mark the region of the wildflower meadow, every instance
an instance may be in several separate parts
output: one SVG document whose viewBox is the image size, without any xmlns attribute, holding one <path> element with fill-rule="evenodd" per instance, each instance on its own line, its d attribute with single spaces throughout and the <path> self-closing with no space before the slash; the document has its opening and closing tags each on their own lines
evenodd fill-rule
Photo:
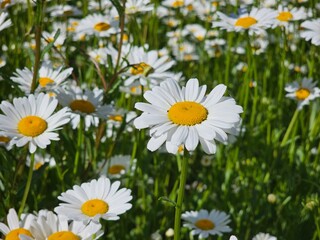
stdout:
<svg viewBox="0 0 320 240">
<path fill-rule="evenodd" d="M 0 0 L 0 240 L 91 240 L 95 239 L 140 240 L 313 240 L 320 239 L 320 71 L 320 2 L 315 0 L 229 0 Z"/>
</svg>

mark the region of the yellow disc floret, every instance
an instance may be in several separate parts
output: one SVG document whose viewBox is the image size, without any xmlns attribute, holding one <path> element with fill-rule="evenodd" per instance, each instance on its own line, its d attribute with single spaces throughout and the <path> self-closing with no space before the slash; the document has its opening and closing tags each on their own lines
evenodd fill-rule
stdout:
<svg viewBox="0 0 320 240">
<path fill-rule="evenodd" d="M 203 230 L 210 230 L 214 229 L 215 225 L 214 224 L 211 220 L 207 219 L 199 219 L 199 220 L 195 222 L 195 226 L 200 229 Z"/>
<path fill-rule="evenodd" d="M 54 233 L 47 237 L 49 238 L 46 239 L 51 240 L 80 240 L 80 238 L 73 233 L 69 231 L 62 231 Z"/>
<path fill-rule="evenodd" d="M 110 29 L 111 26 L 107 23 L 103 22 L 98 22 L 100 23 L 95 24 L 94 29 L 99 32 L 104 31 L 108 31 L 106 30 Z"/>
<path fill-rule="evenodd" d="M 134 64 L 131 68 L 130 70 L 131 74 L 135 75 L 139 75 L 139 74 L 141 75 L 148 76 L 149 74 L 154 72 L 154 69 L 149 65 L 143 62 L 142 62 L 138 64 Z"/>
<path fill-rule="evenodd" d="M 55 83 L 53 82 L 55 81 L 50 78 L 45 77 L 41 77 L 39 80 L 39 83 L 41 87 L 46 87 L 47 83 L 48 84 Z"/>
<path fill-rule="evenodd" d="M 281 12 L 277 17 L 278 20 L 281 21 L 288 21 L 292 19 L 293 17 L 293 15 L 289 12 Z"/>
<path fill-rule="evenodd" d="M 28 116 L 21 119 L 18 124 L 18 131 L 22 134 L 29 137 L 35 137 L 43 133 L 47 128 L 47 122 L 43 119 L 37 116 Z"/>
<path fill-rule="evenodd" d="M 244 28 L 248 28 L 253 25 L 257 23 L 257 20 L 255 18 L 251 17 L 247 16 L 249 17 L 244 17 L 240 18 L 235 22 L 235 26 L 238 26 Z"/>
<path fill-rule="evenodd" d="M 91 199 L 82 204 L 81 209 L 82 213 L 90 217 L 93 217 L 98 214 L 103 214 L 109 211 L 109 206 L 105 201 L 98 199 Z"/>
<path fill-rule="evenodd" d="M 296 98 L 301 101 L 306 99 L 310 94 L 310 90 L 306 88 L 302 88 L 298 89 L 295 93 L 296 94 Z"/>
<path fill-rule="evenodd" d="M 182 7 L 184 4 L 184 0 L 177 0 L 172 3 L 172 7 L 178 8 L 176 7 Z"/>
<path fill-rule="evenodd" d="M 181 125 L 185 125 L 190 126 L 194 125 L 199 124 L 205 120 L 207 119 L 208 113 L 207 109 L 205 107 L 198 103 L 190 101 L 186 101 L 184 102 L 180 102 L 176 103 L 173 105 L 171 107 L 168 111 L 168 116 L 171 121 L 176 124 Z"/>
<path fill-rule="evenodd" d="M 117 164 L 115 164 L 111 166 L 108 168 L 108 173 L 111 174 L 119 174 L 126 169 L 125 168 L 123 165 Z"/>
<path fill-rule="evenodd" d="M 75 100 L 70 103 L 70 108 L 74 111 L 79 111 L 88 114 L 95 112 L 95 108 L 93 104 L 90 102 L 86 100 L 81 99 L 79 100 Z"/>
<path fill-rule="evenodd" d="M 22 228 L 17 228 L 19 229 L 15 229 L 11 231 L 5 236 L 5 240 L 18 240 L 20 239 L 19 235 L 22 234 L 32 237 L 32 235 L 30 231 L 26 229 Z"/>
</svg>

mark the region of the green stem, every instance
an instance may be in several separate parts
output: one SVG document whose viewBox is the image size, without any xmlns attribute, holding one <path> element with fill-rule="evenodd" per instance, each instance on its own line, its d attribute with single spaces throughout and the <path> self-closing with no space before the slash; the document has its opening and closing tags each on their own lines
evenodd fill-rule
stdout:
<svg viewBox="0 0 320 240">
<path fill-rule="evenodd" d="M 20 217 L 24 209 L 25 205 L 29 192 L 32 179 L 34 163 L 34 153 L 32 153 L 31 156 L 31 160 L 29 168 L 28 176 L 27 181 L 24 192 L 21 204 L 19 210 L 18 214 L 19 216 Z"/>
<path fill-rule="evenodd" d="M 78 131 L 77 146 L 75 157 L 74 163 L 73 174 L 75 176 L 76 176 L 78 169 L 80 155 L 81 149 L 82 140 L 83 130 L 83 120 L 81 116 L 80 117 L 80 122 L 78 127 Z"/>
<path fill-rule="evenodd" d="M 184 156 L 182 160 L 182 163 L 180 177 L 180 181 L 178 193 L 178 197 L 175 209 L 175 213 L 174 230 L 174 240 L 180 240 L 181 224 L 181 218 L 182 206 L 184 195 L 186 181 L 187 175 L 187 171 L 188 159 Z"/>
<path fill-rule="evenodd" d="M 297 119 L 299 111 L 300 110 L 296 109 L 293 116 L 287 129 L 282 141 L 280 145 L 280 147 L 283 147 L 286 143 L 289 137 L 295 123 Z"/>
</svg>

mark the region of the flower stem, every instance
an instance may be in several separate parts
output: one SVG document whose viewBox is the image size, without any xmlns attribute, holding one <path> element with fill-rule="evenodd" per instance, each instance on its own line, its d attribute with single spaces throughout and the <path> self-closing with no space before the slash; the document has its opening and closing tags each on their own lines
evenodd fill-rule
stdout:
<svg viewBox="0 0 320 240">
<path fill-rule="evenodd" d="M 74 162 L 73 175 L 76 176 L 78 169 L 80 154 L 81 150 L 82 138 L 83 132 L 83 128 L 84 126 L 82 117 L 80 115 L 80 120 L 78 128 L 78 132 L 77 145 L 76 151 L 75 158 Z"/>
<path fill-rule="evenodd" d="M 175 209 L 175 213 L 174 230 L 174 240 L 180 240 L 181 222 L 181 214 L 182 206 L 184 195 L 186 181 L 187 173 L 187 167 L 188 161 L 186 157 L 184 156 L 182 160 L 182 163 L 180 175 L 180 181 L 178 193 L 177 201 Z"/>
<path fill-rule="evenodd" d="M 32 179 L 34 163 L 34 153 L 32 153 L 31 156 L 31 160 L 29 168 L 28 176 L 27 181 L 24 192 L 21 204 L 19 210 L 18 214 L 19 216 L 20 217 L 24 209 L 25 205 L 29 192 Z"/>
<path fill-rule="evenodd" d="M 295 111 L 293 116 L 291 120 L 284 136 L 281 142 L 280 147 L 283 147 L 286 143 L 288 139 L 293 128 L 295 122 L 296 122 L 298 115 L 299 111 L 300 112 L 298 108 Z"/>
</svg>

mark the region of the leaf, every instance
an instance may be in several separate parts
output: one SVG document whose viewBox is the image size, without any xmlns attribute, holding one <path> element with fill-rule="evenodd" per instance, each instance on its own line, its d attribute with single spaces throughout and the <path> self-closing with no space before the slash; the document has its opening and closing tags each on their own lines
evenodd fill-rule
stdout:
<svg viewBox="0 0 320 240">
<path fill-rule="evenodd" d="M 175 202 L 167 197 L 165 196 L 161 196 L 163 197 L 159 197 L 158 200 L 166 202 L 168 202 L 173 206 L 175 207 L 176 206 L 176 202 Z"/>
<path fill-rule="evenodd" d="M 120 17 L 121 16 L 124 14 L 124 7 L 121 5 L 120 0 L 110 0 L 115 7 Z"/>
<path fill-rule="evenodd" d="M 59 37 L 60 33 L 60 29 L 58 29 L 54 36 L 54 37 L 53 41 L 48 44 L 43 50 L 41 53 L 41 60 L 44 56 L 46 52 L 47 53 L 53 46 L 58 37 Z"/>
</svg>

